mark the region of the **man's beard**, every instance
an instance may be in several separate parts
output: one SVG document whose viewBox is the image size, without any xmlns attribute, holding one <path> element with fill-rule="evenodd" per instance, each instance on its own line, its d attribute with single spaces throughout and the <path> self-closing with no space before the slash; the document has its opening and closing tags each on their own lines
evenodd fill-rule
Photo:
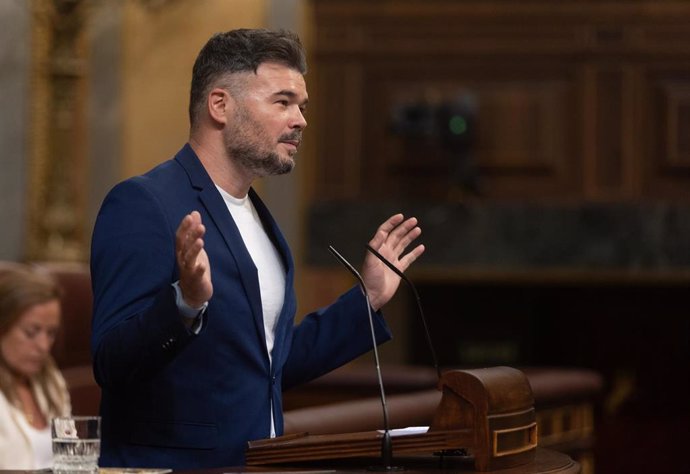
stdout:
<svg viewBox="0 0 690 474">
<path fill-rule="evenodd" d="M 249 115 L 243 108 L 239 108 L 235 120 L 235 126 L 225 129 L 224 134 L 225 145 L 230 157 L 243 167 L 259 177 L 287 174 L 295 167 L 295 162 L 291 154 L 287 159 L 282 159 L 277 152 L 263 150 L 264 146 L 272 141 L 256 122 Z M 301 140 L 301 131 L 295 131 L 280 137 L 279 141 Z"/>
<path fill-rule="evenodd" d="M 245 168 L 253 172 L 255 175 L 260 177 L 285 174 L 290 172 L 294 168 L 295 162 L 292 157 L 286 160 L 282 160 L 276 152 L 262 152 L 255 147 L 244 144 L 229 144 L 226 139 L 226 146 L 232 157 L 235 161 Z"/>
</svg>

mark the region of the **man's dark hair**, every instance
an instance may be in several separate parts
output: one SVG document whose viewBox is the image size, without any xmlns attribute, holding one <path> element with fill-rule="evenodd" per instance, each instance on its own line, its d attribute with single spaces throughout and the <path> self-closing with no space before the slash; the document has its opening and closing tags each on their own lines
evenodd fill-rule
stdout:
<svg viewBox="0 0 690 474">
<path fill-rule="evenodd" d="M 276 62 L 298 71 L 304 75 L 307 70 L 305 53 L 299 37 L 292 32 L 286 30 L 246 29 L 238 29 L 213 35 L 198 54 L 193 69 L 189 108 L 190 122 L 193 128 L 205 104 L 207 95 L 216 84 L 218 79 L 228 74 L 251 71 L 256 72 L 259 66 L 265 62 Z"/>
</svg>

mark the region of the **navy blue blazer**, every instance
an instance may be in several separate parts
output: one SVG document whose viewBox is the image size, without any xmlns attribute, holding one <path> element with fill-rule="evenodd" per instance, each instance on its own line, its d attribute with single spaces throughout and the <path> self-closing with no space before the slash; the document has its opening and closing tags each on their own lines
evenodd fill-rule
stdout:
<svg viewBox="0 0 690 474">
<path fill-rule="evenodd" d="M 190 146 L 186 145 L 175 157 L 142 176 L 132 178 L 115 186 L 105 199 L 97 219 L 92 240 L 91 268 L 94 294 L 92 345 L 95 377 L 102 389 L 102 449 L 100 461 L 101 466 L 162 467 L 177 469 L 242 465 L 247 441 L 269 437 L 271 405 L 278 435 L 283 431 L 281 392 L 286 389 L 319 376 L 372 349 L 365 298 L 356 286 L 330 306 L 310 314 L 295 326 L 294 266 L 288 245 L 266 207 L 252 189 L 249 193 L 266 230 L 281 256 L 287 272 L 284 304 L 277 325 L 271 366 L 266 348 L 257 271 L 223 199 Z M 205 247 L 210 260 L 214 290 L 200 334 L 195 335 L 184 326 L 177 311 L 172 283 L 178 280 L 175 252 L 175 232 L 184 215 L 198 209 L 206 226 Z M 380 314 L 374 316 L 378 342 L 390 339 L 390 333 Z"/>
</svg>

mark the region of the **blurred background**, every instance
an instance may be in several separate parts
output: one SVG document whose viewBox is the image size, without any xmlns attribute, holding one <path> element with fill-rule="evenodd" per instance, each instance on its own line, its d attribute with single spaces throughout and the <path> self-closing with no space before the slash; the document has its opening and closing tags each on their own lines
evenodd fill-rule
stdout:
<svg viewBox="0 0 690 474">
<path fill-rule="evenodd" d="M 398 211 L 419 217 L 427 252 L 408 274 L 418 287 L 441 364 L 450 368 L 491 366 L 587 368 L 601 377 L 601 387 L 592 401 L 595 441 L 586 464 L 592 472 L 690 472 L 682 447 L 690 435 L 690 318 L 687 304 L 690 282 L 690 1 L 653 0 L 0 0 L 0 185 L 0 260 L 88 263 L 90 231 L 102 199 L 113 184 L 170 158 L 187 140 L 189 83 L 195 55 L 212 33 L 240 27 L 290 28 L 300 34 L 308 50 L 309 127 L 293 174 L 260 181 L 256 186 L 285 232 L 296 257 L 300 306 L 303 312 L 325 304 L 354 282 L 326 252 L 330 243 L 356 263 L 364 256 L 364 246 L 381 220 Z M 429 366 L 430 360 L 412 295 L 404 287 L 385 311 L 397 338 L 381 350 L 384 362 L 393 366 Z"/>
</svg>

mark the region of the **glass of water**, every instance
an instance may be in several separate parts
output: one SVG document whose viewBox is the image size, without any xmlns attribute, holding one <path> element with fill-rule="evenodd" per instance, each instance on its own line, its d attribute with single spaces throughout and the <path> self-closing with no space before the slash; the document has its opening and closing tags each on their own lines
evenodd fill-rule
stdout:
<svg viewBox="0 0 690 474">
<path fill-rule="evenodd" d="M 100 453 L 100 417 L 94 416 L 54 417 L 51 426 L 52 432 L 53 472 L 59 474 L 80 473 L 78 474 L 93 473 L 98 472 L 98 460 Z"/>
</svg>

